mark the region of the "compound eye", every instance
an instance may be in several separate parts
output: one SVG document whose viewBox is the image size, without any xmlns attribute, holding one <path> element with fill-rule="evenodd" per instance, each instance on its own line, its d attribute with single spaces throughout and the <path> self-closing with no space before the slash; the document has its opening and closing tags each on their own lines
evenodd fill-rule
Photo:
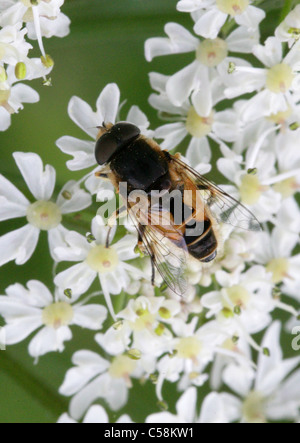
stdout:
<svg viewBox="0 0 300 443">
<path fill-rule="evenodd" d="M 117 150 L 119 146 L 119 144 L 114 135 L 109 132 L 107 132 L 100 137 L 96 143 L 95 150 L 95 155 L 97 163 L 101 165 L 107 163 Z"/>
<path fill-rule="evenodd" d="M 140 135 L 140 129 L 136 126 L 133 124 L 125 122 L 119 122 L 113 126 L 112 131 L 114 133 L 120 144 L 120 145 L 135 139 L 136 138 Z"/>
</svg>

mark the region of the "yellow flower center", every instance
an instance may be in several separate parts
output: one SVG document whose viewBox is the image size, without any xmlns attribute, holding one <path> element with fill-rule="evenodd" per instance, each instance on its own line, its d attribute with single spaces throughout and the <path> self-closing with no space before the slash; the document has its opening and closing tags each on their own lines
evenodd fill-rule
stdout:
<svg viewBox="0 0 300 443">
<path fill-rule="evenodd" d="M 118 265 L 119 259 L 117 252 L 113 247 L 107 248 L 103 245 L 98 245 L 91 249 L 88 255 L 86 262 L 93 270 L 101 274 L 105 274 L 114 271 Z"/>
<path fill-rule="evenodd" d="M 258 202 L 259 199 L 262 193 L 263 189 L 261 185 L 257 176 L 249 174 L 245 174 L 242 178 L 240 188 L 240 194 L 242 203 L 250 205 L 253 205 Z"/>
<path fill-rule="evenodd" d="M 265 411 L 264 398 L 259 392 L 251 391 L 245 400 L 243 404 L 243 408 L 242 408 L 244 420 L 248 423 L 266 423 Z"/>
<path fill-rule="evenodd" d="M 42 316 L 44 325 L 57 329 L 63 326 L 69 326 L 73 319 L 74 315 L 72 306 L 67 303 L 63 302 L 59 302 L 48 306 L 43 310 Z"/>
<path fill-rule="evenodd" d="M 281 63 L 274 66 L 268 70 L 267 75 L 266 85 L 268 89 L 272 92 L 279 94 L 280 93 L 286 93 L 290 88 L 294 79 L 294 74 L 291 67 L 285 63 Z"/>
<path fill-rule="evenodd" d="M 246 10 L 249 5 L 249 0 L 218 0 L 216 1 L 218 9 L 221 11 L 232 16 L 233 17 L 241 14 Z"/>
<path fill-rule="evenodd" d="M 140 331 L 147 328 L 151 328 L 153 324 L 155 321 L 155 316 L 148 311 L 150 310 L 146 309 L 139 308 L 135 310 L 138 317 L 133 324 L 133 322 L 130 323 L 133 330 L 138 331 Z"/>
<path fill-rule="evenodd" d="M 207 117 L 202 117 L 198 115 L 194 107 L 191 107 L 188 113 L 188 114 L 186 122 L 186 128 L 189 133 L 194 137 L 199 138 L 201 138 L 207 135 L 211 132 L 213 121 L 213 112 Z"/>
<path fill-rule="evenodd" d="M 0 89 L 0 106 L 5 105 L 7 103 L 10 96 L 10 89 Z"/>
<path fill-rule="evenodd" d="M 272 273 L 273 275 L 272 279 L 275 284 L 277 284 L 281 282 L 284 278 L 288 276 L 289 264 L 288 260 L 285 258 L 274 258 L 268 263 L 266 267 L 267 271 Z"/>
<path fill-rule="evenodd" d="M 242 286 L 238 285 L 235 285 L 231 287 L 226 289 L 226 295 L 228 296 L 223 298 L 223 304 L 224 308 L 232 310 L 233 308 L 237 306 L 241 308 L 245 308 L 248 304 L 250 299 L 250 295 L 248 291 Z"/>
<path fill-rule="evenodd" d="M 219 38 L 214 39 L 207 39 L 200 43 L 196 51 L 196 59 L 206 66 L 210 67 L 214 67 L 218 65 L 227 57 L 228 53 L 228 47 L 226 42 Z"/>
<path fill-rule="evenodd" d="M 131 373 L 135 370 L 136 366 L 136 361 L 125 355 L 120 355 L 116 357 L 115 357 L 112 362 L 108 371 L 111 377 L 116 378 L 123 378 L 127 380 L 128 380 Z"/>
<path fill-rule="evenodd" d="M 39 4 L 41 0 L 21 0 L 21 2 L 28 8 L 32 8 L 30 7 L 35 6 Z"/>
<path fill-rule="evenodd" d="M 284 124 L 292 114 L 293 112 L 292 107 L 291 109 L 290 105 L 286 111 L 279 111 L 279 112 L 275 114 L 272 114 L 266 118 L 269 120 L 275 123 L 276 124 Z"/>
<path fill-rule="evenodd" d="M 200 353 L 202 349 L 202 343 L 195 337 L 185 337 L 180 339 L 175 348 L 175 349 L 178 353 L 176 354 L 179 358 L 190 359 L 196 359 L 197 357 Z"/>
<path fill-rule="evenodd" d="M 293 196 L 299 189 L 299 185 L 296 180 L 295 177 L 292 177 L 277 183 L 273 185 L 273 189 L 281 194 L 283 198 L 287 198 Z"/>
<path fill-rule="evenodd" d="M 5 82 L 6 81 L 8 77 L 7 78 L 7 73 L 5 69 L 3 68 L 5 67 L 0 66 L 0 83 L 3 82 Z M 0 60 L 1 58 L 1 45 L 0 47 Z"/>
<path fill-rule="evenodd" d="M 223 348 L 230 351 L 234 352 L 236 349 L 236 342 L 235 344 L 231 338 L 229 338 L 223 343 L 222 348 Z"/>
<path fill-rule="evenodd" d="M 62 215 L 58 205 L 50 201 L 44 201 L 40 200 L 29 206 L 27 210 L 27 219 L 29 223 L 41 230 L 46 231 L 50 230 L 57 227 L 61 223 L 62 219 Z"/>
</svg>

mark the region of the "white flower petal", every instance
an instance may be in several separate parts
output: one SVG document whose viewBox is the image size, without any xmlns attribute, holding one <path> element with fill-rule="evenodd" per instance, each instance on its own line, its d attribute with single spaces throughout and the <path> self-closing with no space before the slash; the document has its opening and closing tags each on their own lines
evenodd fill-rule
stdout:
<svg viewBox="0 0 300 443">
<path fill-rule="evenodd" d="M 190 93 L 195 89 L 199 89 L 201 86 L 199 82 L 197 74 L 200 66 L 199 61 L 195 61 L 169 78 L 166 85 L 166 91 L 169 98 L 172 103 L 177 106 L 181 106 L 185 100 L 189 97 Z"/>
<path fill-rule="evenodd" d="M 288 374 L 290 372 L 299 364 L 300 358 L 295 358 L 283 360 L 283 355 L 280 343 L 280 337 L 281 325 L 279 321 L 275 321 L 268 329 L 264 337 L 262 344 L 262 348 L 267 348 L 270 352 L 270 356 L 268 357 L 262 354 L 259 355 L 256 382 L 255 388 L 259 391 L 264 393 L 266 397 L 269 396 Z"/>
<path fill-rule="evenodd" d="M 125 414 L 121 416 L 120 417 L 116 422 L 117 423 L 134 423 L 130 417 L 126 414 Z"/>
<path fill-rule="evenodd" d="M 297 41 L 292 47 L 291 49 L 286 56 L 283 61 L 292 67 L 294 71 L 299 71 L 300 69 L 299 50 L 300 52 L 300 41 Z"/>
<path fill-rule="evenodd" d="M 224 404 L 225 409 L 226 411 L 226 415 L 228 418 L 229 422 L 233 422 L 237 421 L 241 419 L 242 411 L 242 405 L 243 407 L 241 400 L 234 396 L 230 394 L 225 393 L 221 393 L 220 395 Z"/>
<path fill-rule="evenodd" d="M 18 319 L 17 321 L 12 324 L 5 326 L 5 339 L 6 345 L 13 345 L 20 342 L 24 340 L 37 329 L 41 327 L 42 323 L 41 316 L 30 316 Z"/>
<path fill-rule="evenodd" d="M 56 141 L 56 144 L 61 151 L 74 157 L 73 160 L 66 161 L 67 167 L 72 171 L 80 170 L 91 167 L 96 165 L 95 154 L 94 155 L 95 147 L 95 142 L 81 140 L 73 137 L 67 136 L 63 136 Z"/>
<path fill-rule="evenodd" d="M 177 4 L 177 10 L 181 12 L 189 12 L 191 13 L 196 11 L 202 8 L 210 7 L 213 2 L 213 0 L 180 0 Z"/>
<path fill-rule="evenodd" d="M 194 30 L 197 35 L 200 35 L 208 39 L 215 39 L 218 35 L 220 30 L 226 21 L 228 15 L 215 8 L 211 9 L 204 13 L 196 23 L 194 27 Z"/>
<path fill-rule="evenodd" d="M 260 8 L 259 8 L 249 5 L 245 11 L 241 14 L 236 16 L 235 19 L 238 24 L 246 27 L 251 30 L 256 30 L 261 21 L 266 17 L 266 13 Z"/>
<path fill-rule="evenodd" d="M 77 424 L 78 422 L 73 419 L 66 413 L 65 413 L 63 414 L 62 414 L 59 418 L 57 422 L 57 424 Z"/>
<path fill-rule="evenodd" d="M 217 162 L 217 166 L 219 170 L 229 181 L 234 182 L 235 182 L 236 176 L 240 170 L 240 167 L 238 163 L 229 159 L 224 158 L 220 158 Z"/>
<path fill-rule="evenodd" d="M 74 314 L 73 323 L 80 326 L 84 328 L 95 330 L 101 330 L 103 323 L 106 319 L 107 315 L 107 310 L 104 306 L 92 304 L 90 305 L 74 307 Z"/>
<path fill-rule="evenodd" d="M 96 114 L 88 104 L 79 97 L 73 96 L 70 101 L 68 107 L 68 112 L 70 117 L 74 122 L 77 125 L 95 140 L 97 136 L 98 131 L 97 127 L 103 123 L 98 121 L 98 118 Z"/>
<path fill-rule="evenodd" d="M 274 421 L 279 421 L 285 419 L 290 419 L 299 417 L 300 391 L 300 372 L 299 370 L 294 373 L 280 386 L 273 399 L 268 403 L 267 408 L 267 416 L 271 418 Z"/>
<path fill-rule="evenodd" d="M 203 117 L 207 117 L 211 114 L 213 106 L 212 97 L 212 92 L 210 84 L 210 81 L 208 77 L 208 71 L 206 70 L 199 76 L 200 84 L 200 88 L 194 91 L 191 98 L 194 107 L 199 116 Z"/>
<path fill-rule="evenodd" d="M 36 228 L 28 224 L 20 229 L 13 231 L 0 237 L 0 266 L 2 266 L 10 261 L 15 260 L 17 265 L 21 265 L 27 262 L 31 257 L 37 245 L 40 231 Z"/>
<path fill-rule="evenodd" d="M 213 129 L 216 135 L 226 142 L 232 142 L 236 140 L 240 136 L 241 131 L 238 125 L 238 118 L 237 114 L 233 111 L 229 110 L 225 110 L 217 113 L 214 118 Z"/>
<path fill-rule="evenodd" d="M 5 131 L 10 127 L 11 123 L 11 115 L 7 110 L 2 107 L 0 107 L 0 131 Z"/>
<path fill-rule="evenodd" d="M 108 226 L 105 223 L 103 219 L 100 215 L 97 215 L 92 221 L 92 230 L 91 228 L 92 233 L 96 239 L 97 243 L 98 244 L 105 245 L 106 243 L 107 237 L 109 230 Z M 110 244 L 113 240 L 114 236 L 115 235 L 117 226 L 114 226 L 111 232 L 110 233 Z"/>
<path fill-rule="evenodd" d="M 53 296 L 49 290 L 42 282 L 36 280 L 32 280 L 27 283 L 28 290 L 29 292 L 26 291 L 24 294 L 26 298 L 23 300 L 29 302 L 33 306 L 43 308 L 52 303 L 53 303 Z M 11 287 L 6 291 L 11 295 L 13 292 L 13 287 Z"/>
<path fill-rule="evenodd" d="M 115 295 L 120 294 L 120 292 L 128 286 L 130 281 L 129 277 L 126 271 L 120 266 L 119 265 L 118 270 L 117 270 L 113 273 L 109 273 L 100 275 L 100 281 L 104 292 L 104 288 L 111 294 Z"/>
<path fill-rule="evenodd" d="M 65 396 L 69 396 L 73 395 L 78 392 L 91 380 L 96 376 L 105 371 L 110 364 L 99 355 L 93 352 L 89 351 L 80 351 L 75 353 L 72 359 L 73 363 L 78 366 L 71 369 L 67 372 L 63 383 L 59 390 L 60 394 Z"/>
<path fill-rule="evenodd" d="M 194 51 L 198 47 L 199 41 L 182 26 L 176 23 L 167 23 L 165 27 L 165 32 L 168 36 L 168 38 L 152 38 L 148 39 L 145 43 L 145 57 L 147 61 L 152 61 L 155 57 L 164 55 L 184 53 Z"/>
<path fill-rule="evenodd" d="M 34 197 L 38 200 L 49 200 L 52 196 L 54 190 L 56 177 L 56 173 L 54 168 L 50 165 L 46 165 L 45 170 L 40 156 L 34 153 L 29 153 L 15 152 L 13 155 L 17 165 L 27 185 Z"/>
<path fill-rule="evenodd" d="M 73 297 L 77 297 L 83 294 L 88 290 L 95 279 L 97 274 L 87 264 L 83 263 L 79 263 L 60 273 L 55 277 L 55 284 L 61 288 L 62 290 L 71 289 Z"/>
<path fill-rule="evenodd" d="M 63 326 L 57 329 L 49 327 L 45 327 L 40 331 L 36 335 L 32 340 L 29 345 L 29 353 L 32 357 L 36 358 L 50 352 L 55 352 L 57 351 L 62 352 L 64 349 L 64 342 L 72 339 L 72 334 L 70 328 Z"/>
<path fill-rule="evenodd" d="M 116 121 L 118 111 L 119 107 L 120 95 L 120 91 L 118 87 L 115 83 L 111 83 L 113 84 L 109 84 L 104 88 L 99 97 L 96 104 L 99 117 L 100 117 L 101 121 L 98 121 L 98 126 L 102 125 L 102 123 L 115 123 Z"/>
<path fill-rule="evenodd" d="M 50 38 L 54 36 L 62 38 L 68 35 L 70 31 L 70 25 L 71 21 L 67 16 L 61 13 L 56 18 L 51 20 L 47 17 L 40 16 L 40 22 L 42 35 L 46 37 L 46 38 Z M 28 37 L 31 39 L 36 39 L 36 35 L 34 23 L 27 22 L 27 26 L 28 32 Z"/>
<path fill-rule="evenodd" d="M 175 148 L 188 134 L 184 124 L 180 122 L 176 123 L 173 123 L 162 126 L 156 129 L 155 134 L 156 139 L 165 139 L 160 145 L 162 149 L 166 149 L 170 150 Z"/>
<path fill-rule="evenodd" d="M 161 412 L 159 413 L 154 413 L 150 415 L 146 418 L 146 423 L 157 423 L 155 424 L 164 423 L 185 423 L 182 418 L 169 412 Z"/>
<path fill-rule="evenodd" d="M 138 106 L 132 106 L 129 111 L 127 115 L 126 121 L 127 121 L 134 124 L 140 128 L 142 134 L 148 137 L 152 137 L 153 136 L 153 132 L 148 129 L 150 125 L 150 123 L 146 115 L 142 112 Z"/>
<path fill-rule="evenodd" d="M 200 418 L 199 421 L 201 423 L 228 423 L 229 421 L 226 415 L 225 406 L 220 395 L 214 392 L 213 392 L 208 395 L 205 398 L 202 405 Z"/>
<path fill-rule="evenodd" d="M 125 322 L 120 330 L 116 330 L 112 327 L 107 330 L 104 334 L 98 333 L 95 337 L 96 342 L 107 352 L 111 355 L 118 355 L 124 353 L 130 344 L 131 342 L 131 337 L 132 331 L 128 323 Z"/>
<path fill-rule="evenodd" d="M 0 27 L 4 27 L 8 25 L 15 25 L 20 22 L 23 22 L 23 17 L 27 9 L 28 8 L 24 5 L 19 3 L 19 2 L 4 10 L 2 11 L 0 15 Z"/>
<path fill-rule="evenodd" d="M 264 69 L 241 66 L 243 67 L 237 67 L 237 70 L 232 74 L 228 74 L 228 64 L 222 63 L 219 68 L 220 75 L 224 75 L 226 82 L 228 85 L 224 92 L 227 98 L 232 98 L 259 90 L 265 85 L 266 81 L 266 70 Z M 224 67 L 226 70 L 225 72 Z"/>
<path fill-rule="evenodd" d="M 90 194 L 89 194 L 78 186 L 77 182 L 73 181 L 68 181 L 65 185 L 58 196 L 57 203 L 62 213 L 62 214 L 66 214 L 74 212 L 78 212 L 86 208 L 92 204 L 92 200 Z M 66 192 L 70 194 L 71 198 L 66 198 L 62 195 Z"/>
<path fill-rule="evenodd" d="M 197 399 L 197 391 L 195 387 L 191 387 L 181 396 L 176 405 L 177 414 L 187 423 L 193 423 L 195 420 L 196 407 Z"/>
<path fill-rule="evenodd" d="M 254 371 L 251 369 L 247 370 L 243 367 L 236 366 L 232 364 L 227 366 L 223 374 L 223 380 L 231 389 L 242 397 L 246 397 L 250 391 L 252 384 L 254 380 Z"/>
<path fill-rule="evenodd" d="M 268 90 L 263 90 L 256 95 L 251 99 L 246 102 L 244 106 L 241 110 L 241 118 L 244 122 L 248 122 L 256 120 L 264 116 L 269 116 L 277 113 L 281 111 L 285 111 L 288 109 L 288 105 L 283 94 L 275 94 Z"/>
<path fill-rule="evenodd" d="M 161 95 L 155 94 L 151 94 L 148 101 L 153 108 L 161 112 L 164 112 L 168 114 L 172 114 L 180 116 L 186 117 L 186 114 L 185 105 L 180 106 L 176 106 L 171 103 L 169 98 L 168 97 L 164 91 Z"/>
<path fill-rule="evenodd" d="M 15 85 L 14 85 L 12 89 L 12 99 L 21 103 L 34 103 L 38 102 L 40 98 L 38 93 L 32 88 L 30 86 L 23 84 L 19 83 Z"/>
<path fill-rule="evenodd" d="M 236 29 L 227 37 L 226 41 L 228 45 L 229 50 L 233 52 L 244 53 L 251 53 L 254 45 L 257 45 L 259 42 L 259 31 L 255 30 L 254 32 L 250 32 L 246 27 L 241 26 Z"/>
<path fill-rule="evenodd" d="M 97 202 L 104 202 L 112 200 L 115 196 L 115 192 L 114 187 L 111 182 L 107 180 L 103 180 L 93 174 L 89 176 L 89 177 L 85 182 L 85 186 L 88 191 L 93 195 L 97 194 L 96 195 Z"/>
<path fill-rule="evenodd" d="M 211 160 L 211 151 L 209 143 L 206 137 L 200 139 L 193 137 L 190 143 L 185 156 L 189 163 L 193 168 L 197 170 L 197 167 L 201 164 L 208 164 Z"/>
<path fill-rule="evenodd" d="M 28 200 L 24 196 L 13 184 L 0 174 L 0 221 L 26 216 L 27 208 L 30 204 Z"/>
<path fill-rule="evenodd" d="M 95 405 L 90 408 L 85 417 L 83 421 L 83 423 L 87 424 L 104 423 L 109 423 L 109 419 L 107 414 L 105 410 L 102 406 L 98 405 Z"/>
<path fill-rule="evenodd" d="M 101 376 L 100 376 L 86 386 L 75 395 L 72 399 L 70 403 L 70 412 L 73 417 L 78 420 L 82 417 L 85 412 L 89 407 L 95 400 L 101 397 L 101 393 L 103 384 Z"/>
<path fill-rule="evenodd" d="M 56 253 L 57 248 L 66 247 L 67 247 L 67 244 L 65 239 L 69 232 L 69 231 L 60 224 L 59 226 L 48 231 L 48 237 L 49 247 L 52 258 L 56 261 L 61 261 L 60 257 L 61 256 Z"/>
<path fill-rule="evenodd" d="M 123 238 L 113 245 L 114 247 L 117 251 L 119 258 L 121 261 L 130 260 L 136 258 L 138 256 L 134 251 L 137 241 L 137 240 L 136 236 L 132 235 L 127 235 L 123 237 Z"/>
<path fill-rule="evenodd" d="M 8 296 L 0 296 L 0 304 L 1 314 L 5 319 L 7 323 L 11 323 L 17 320 L 22 319 L 26 317 L 41 317 L 41 311 L 36 307 L 27 304 L 22 300 Z M 27 294 L 28 298 L 29 296 L 28 292 Z"/>
<path fill-rule="evenodd" d="M 265 66 L 270 68 L 275 65 L 281 63 L 282 59 L 282 44 L 277 38 L 273 37 L 269 37 L 266 41 L 264 45 L 258 45 L 253 48 L 253 53 Z"/>
<path fill-rule="evenodd" d="M 86 238 L 78 233 L 74 231 L 68 231 L 64 237 L 64 240 L 67 246 L 62 246 L 56 247 L 54 253 L 57 258 L 57 260 L 62 261 L 84 261 L 86 258 L 91 248 Z M 54 234 L 57 235 L 57 233 Z"/>
</svg>

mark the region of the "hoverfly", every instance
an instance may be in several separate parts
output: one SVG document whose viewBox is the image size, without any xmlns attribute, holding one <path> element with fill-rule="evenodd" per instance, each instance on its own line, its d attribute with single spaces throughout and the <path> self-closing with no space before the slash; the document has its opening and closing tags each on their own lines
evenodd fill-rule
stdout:
<svg viewBox="0 0 300 443">
<path fill-rule="evenodd" d="M 243 229 L 256 231 L 260 230 L 260 224 L 252 213 L 236 200 L 194 170 L 181 160 L 179 155 L 171 155 L 168 151 L 163 151 L 155 141 L 142 135 L 138 127 L 128 122 L 121 122 L 114 124 L 104 123 L 100 129 L 95 149 L 96 161 L 104 168 L 95 175 L 111 181 L 116 190 L 126 202 L 126 209 L 138 233 L 138 246 L 150 255 L 153 270 L 152 283 L 155 279 L 155 269 L 157 269 L 165 282 L 175 293 L 182 295 L 187 291 L 184 276 L 187 261 L 190 256 L 201 262 L 211 262 L 217 255 L 218 242 L 216 231 L 216 223 L 227 223 Z M 175 219 L 175 204 L 167 206 L 158 199 L 153 198 L 154 194 L 161 196 L 174 191 L 180 194 L 182 220 L 178 223 Z M 133 192 L 143 193 L 147 208 L 136 210 L 135 205 L 129 195 Z M 122 190 L 120 184 L 126 182 L 126 191 Z M 116 211 L 115 218 L 120 215 L 120 211 Z"/>
</svg>

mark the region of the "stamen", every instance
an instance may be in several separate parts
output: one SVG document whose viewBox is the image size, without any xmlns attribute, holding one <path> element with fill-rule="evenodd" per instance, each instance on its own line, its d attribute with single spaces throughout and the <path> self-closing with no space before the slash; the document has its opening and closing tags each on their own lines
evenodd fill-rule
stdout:
<svg viewBox="0 0 300 443">
<path fill-rule="evenodd" d="M 262 185 L 267 186 L 272 185 L 279 182 L 286 180 L 286 179 L 294 177 L 300 174 L 300 168 L 298 168 L 278 175 L 265 180 L 262 183 Z"/>
<path fill-rule="evenodd" d="M 32 6 L 32 10 L 33 14 L 35 31 L 36 33 L 39 46 L 42 56 L 46 58 L 46 55 L 45 50 L 43 44 L 41 30 L 39 16 L 38 9 L 34 6 Z"/>
</svg>

